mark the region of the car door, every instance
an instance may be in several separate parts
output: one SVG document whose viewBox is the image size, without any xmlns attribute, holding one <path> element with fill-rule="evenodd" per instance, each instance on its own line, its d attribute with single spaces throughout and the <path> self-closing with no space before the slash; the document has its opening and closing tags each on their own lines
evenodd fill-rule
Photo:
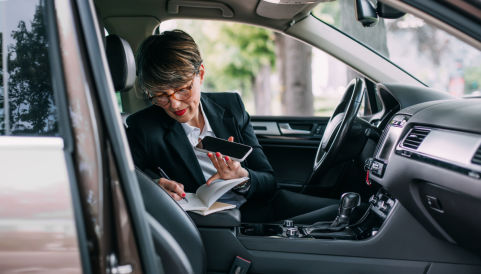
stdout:
<svg viewBox="0 0 481 274">
<path fill-rule="evenodd" d="M 81 273 L 163 273 L 159 258 L 155 252 L 132 164 L 128 162 L 129 152 L 122 143 L 126 141 L 121 132 L 122 125 L 112 98 L 113 93 L 99 40 L 93 6 L 89 0 L 80 2 L 45 0 L 0 1 L 0 58 L 0 175 L 0 268 L 2 272 Z M 96 79 L 92 70 L 97 70 Z"/>
<path fill-rule="evenodd" d="M 318 117 L 272 116 L 252 116 L 252 124 L 257 137 L 275 172 L 276 179 L 280 187 L 294 191 L 300 191 L 311 174 L 316 153 L 325 128 L 329 120 L 329 117 Z"/>
<path fill-rule="evenodd" d="M 365 86 L 362 104 L 353 127 L 350 131 L 351 137 L 345 147 L 338 152 L 336 163 L 323 173 L 320 179 L 313 176 L 314 162 L 319 152 L 319 145 L 331 117 L 325 116 L 328 112 L 323 113 L 318 116 L 251 116 L 252 124 L 257 137 L 274 170 L 275 176 L 280 188 L 327 197 L 338 198 L 341 193 L 348 191 L 356 191 L 367 195 L 373 191 L 370 187 L 359 180 L 366 176 L 363 169 L 363 165 L 369 152 L 372 151 L 380 133 L 369 125 L 378 122 L 380 107 L 374 85 L 368 79 L 364 79 Z M 331 100 L 331 104 L 327 107 L 334 109 L 338 103 L 336 100 Z M 326 185 L 325 180 L 330 181 Z"/>
<path fill-rule="evenodd" d="M 0 1 L 0 196 L 0 269 L 2 273 L 18 273 L 33 272 L 54 273 L 65 272 L 67 268 L 70 273 L 91 273 L 86 255 L 88 250 L 85 234 L 78 193 L 72 171 L 72 160 L 68 152 L 72 144 L 72 140 L 66 131 L 65 106 L 58 100 L 61 90 L 58 85 L 62 78 L 53 78 L 59 67 L 58 51 L 55 50 L 49 37 L 52 26 L 48 16 L 53 10 L 52 1 L 22 0 L 20 1 Z"/>
</svg>

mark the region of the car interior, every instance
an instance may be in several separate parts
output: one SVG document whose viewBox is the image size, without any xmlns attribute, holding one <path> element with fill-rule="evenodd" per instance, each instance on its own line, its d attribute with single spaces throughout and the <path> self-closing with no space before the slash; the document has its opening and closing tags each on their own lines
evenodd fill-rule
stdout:
<svg viewBox="0 0 481 274">
<path fill-rule="evenodd" d="M 133 90 L 135 78 L 135 50 L 145 38 L 157 32 L 159 24 L 172 19 L 196 19 L 235 22 L 267 28 L 302 41 L 331 55 L 357 72 L 357 76 L 345 87 L 344 94 L 330 117 L 251 116 L 257 137 L 274 169 L 279 187 L 312 195 L 339 199 L 338 219 L 332 221 L 303 224 L 285 220 L 279 223 L 243 223 L 238 208 L 204 216 L 185 212 L 149 175 L 136 168 L 135 173 L 141 196 L 137 198 L 145 209 L 144 219 L 148 225 L 160 269 L 165 273 L 458 273 L 481 273 L 481 224 L 477 215 L 481 208 L 481 98 L 459 98 L 426 86 L 420 81 L 374 51 L 313 16 L 311 10 L 322 1 L 256 0 L 158 0 L 154 1 L 94 0 L 98 34 L 109 33 L 99 38 L 103 46 L 114 88 L 120 98 L 125 131 L 125 118 L 150 104 Z M 473 36 L 470 27 L 461 28 L 467 32 L 454 30 L 441 20 L 436 21 L 432 13 L 417 10 L 417 13 L 461 36 Z M 367 1 L 356 1 L 358 21 L 368 25 L 372 19 L 371 9 L 365 7 Z M 387 3 L 404 11 L 412 9 L 406 3 L 423 1 L 376 1 L 379 10 Z M 360 218 L 351 218 L 352 211 L 362 203 L 366 208 Z M 474 38 L 465 39 L 479 50 L 480 42 Z"/>
</svg>

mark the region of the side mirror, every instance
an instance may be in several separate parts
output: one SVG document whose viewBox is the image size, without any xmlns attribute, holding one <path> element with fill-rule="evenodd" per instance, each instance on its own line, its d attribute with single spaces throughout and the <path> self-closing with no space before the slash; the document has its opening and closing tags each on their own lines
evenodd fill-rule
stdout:
<svg viewBox="0 0 481 274">
<path fill-rule="evenodd" d="M 355 7 L 356 19 L 365 27 L 371 27 L 378 23 L 378 18 L 375 7 L 373 5 L 369 0 L 356 0 L 355 3 Z"/>
<path fill-rule="evenodd" d="M 396 19 L 401 17 L 405 15 L 405 12 L 400 11 L 394 8 L 379 1 L 378 0 L 376 10 L 378 15 L 383 18 L 392 19 Z"/>
</svg>

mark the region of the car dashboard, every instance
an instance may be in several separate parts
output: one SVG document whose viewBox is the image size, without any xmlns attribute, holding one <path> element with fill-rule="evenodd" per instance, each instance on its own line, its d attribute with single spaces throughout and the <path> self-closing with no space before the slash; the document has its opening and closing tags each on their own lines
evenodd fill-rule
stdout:
<svg viewBox="0 0 481 274">
<path fill-rule="evenodd" d="M 479 243 L 481 239 L 481 223 L 478 218 L 481 207 L 481 99 L 468 99 L 440 98 L 432 100 L 424 98 L 414 99 L 425 102 L 413 104 L 406 102 L 409 92 L 403 94 L 401 88 L 380 86 L 379 93 L 389 93 L 391 101 L 383 99 L 385 105 L 391 104 L 390 109 L 397 109 L 397 112 L 385 117 L 384 128 L 370 164 L 370 180 L 379 184 L 391 194 L 434 236 L 466 248 L 479 254 L 481 250 Z"/>
</svg>

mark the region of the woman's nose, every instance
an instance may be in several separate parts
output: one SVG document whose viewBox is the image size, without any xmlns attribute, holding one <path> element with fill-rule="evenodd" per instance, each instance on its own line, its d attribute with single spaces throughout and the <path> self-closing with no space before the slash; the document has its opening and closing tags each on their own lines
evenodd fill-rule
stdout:
<svg viewBox="0 0 481 274">
<path fill-rule="evenodd" d="M 180 105 L 180 101 L 176 99 L 173 97 L 171 97 L 170 100 L 171 107 L 175 109 L 176 108 Z"/>
</svg>

